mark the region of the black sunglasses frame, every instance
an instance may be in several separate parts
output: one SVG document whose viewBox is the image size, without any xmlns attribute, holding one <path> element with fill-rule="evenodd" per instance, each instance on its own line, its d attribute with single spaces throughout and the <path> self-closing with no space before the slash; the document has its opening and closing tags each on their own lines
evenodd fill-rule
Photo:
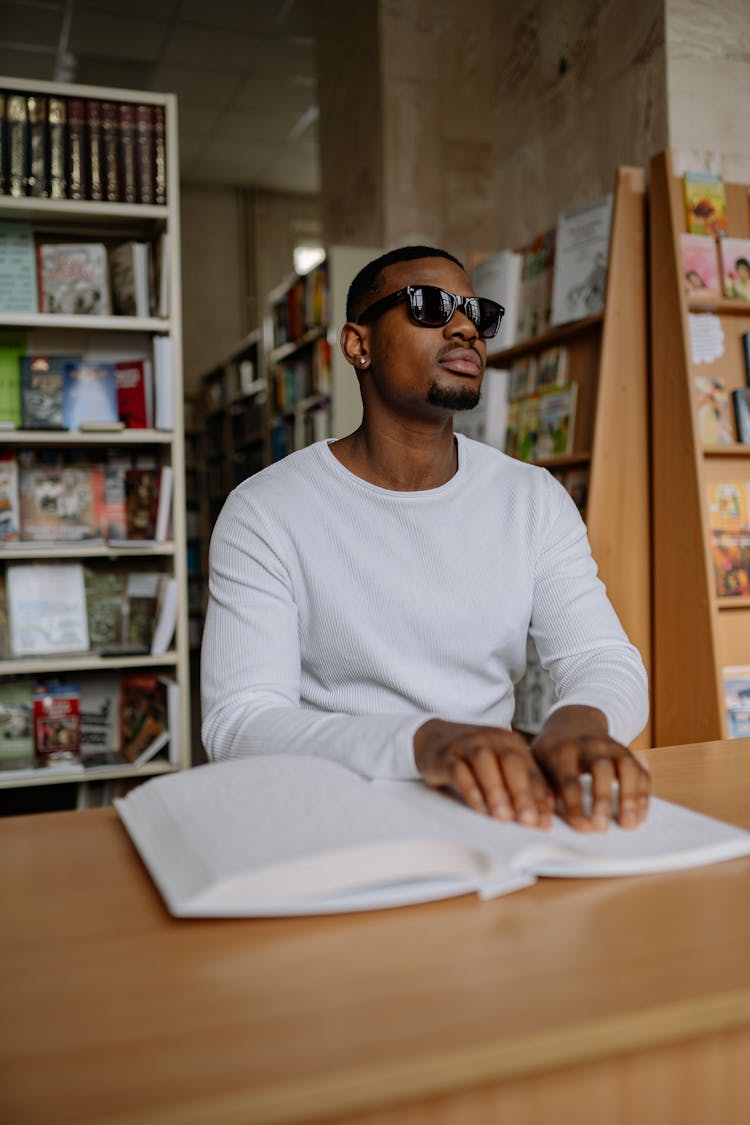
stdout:
<svg viewBox="0 0 750 1125">
<path fill-rule="evenodd" d="M 407 300 L 411 319 L 421 327 L 442 327 L 450 322 L 458 309 L 474 324 L 481 338 L 488 339 L 494 337 L 498 330 L 506 308 L 489 298 L 460 296 L 439 286 L 423 285 L 405 287 L 376 301 L 361 313 L 355 323 L 364 324 L 374 319 L 403 300 Z M 439 320 L 427 321 L 417 316 L 415 296 L 423 290 L 432 290 L 449 298 L 451 302 L 450 312 Z M 492 331 L 482 330 L 481 323 L 477 323 L 477 319 L 481 320 L 482 311 L 492 313 L 496 318 Z M 473 304 L 477 308 L 478 318 L 471 315 L 470 309 Z"/>
</svg>

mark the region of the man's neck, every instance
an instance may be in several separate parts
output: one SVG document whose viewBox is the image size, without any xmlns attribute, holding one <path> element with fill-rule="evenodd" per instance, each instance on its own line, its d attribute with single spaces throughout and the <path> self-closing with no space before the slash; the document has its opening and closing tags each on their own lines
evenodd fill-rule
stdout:
<svg viewBox="0 0 750 1125">
<path fill-rule="evenodd" d="M 340 462 L 353 474 L 379 487 L 394 491 L 421 491 L 439 487 L 452 478 L 458 468 L 458 456 L 451 418 L 441 426 L 427 429 L 405 426 L 397 430 L 371 432 L 364 422 L 352 435 L 331 443 L 330 449 Z"/>
</svg>

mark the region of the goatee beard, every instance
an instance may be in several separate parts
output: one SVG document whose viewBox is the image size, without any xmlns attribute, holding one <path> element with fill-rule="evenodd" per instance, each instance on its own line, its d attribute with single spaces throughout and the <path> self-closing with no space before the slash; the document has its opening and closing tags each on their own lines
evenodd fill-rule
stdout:
<svg viewBox="0 0 750 1125">
<path fill-rule="evenodd" d="M 456 387 L 446 387 L 434 382 L 428 390 L 427 400 L 430 404 L 454 411 L 464 411 L 473 409 L 479 404 L 481 391 L 479 387 L 469 383 Z"/>
</svg>

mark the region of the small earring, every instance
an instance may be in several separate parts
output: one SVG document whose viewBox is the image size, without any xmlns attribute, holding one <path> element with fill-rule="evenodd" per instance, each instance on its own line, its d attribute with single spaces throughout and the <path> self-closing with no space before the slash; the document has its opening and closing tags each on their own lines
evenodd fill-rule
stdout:
<svg viewBox="0 0 750 1125">
<path fill-rule="evenodd" d="M 366 357 L 362 356 L 359 360 L 360 364 L 363 365 L 367 362 Z"/>
</svg>

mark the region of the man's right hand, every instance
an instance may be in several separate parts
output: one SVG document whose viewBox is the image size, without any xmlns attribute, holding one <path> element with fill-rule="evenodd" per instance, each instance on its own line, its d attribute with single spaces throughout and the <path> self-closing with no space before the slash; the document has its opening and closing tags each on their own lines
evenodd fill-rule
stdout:
<svg viewBox="0 0 750 1125">
<path fill-rule="evenodd" d="M 546 828 L 550 826 L 555 805 L 555 798 L 534 759 L 526 740 L 516 732 L 488 726 L 456 723 L 438 719 L 429 719 L 414 735 L 414 752 L 416 765 L 425 782 L 432 787 L 451 787 L 470 808 L 504 821 L 516 820 L 527 826 Z"/>
</svg>

